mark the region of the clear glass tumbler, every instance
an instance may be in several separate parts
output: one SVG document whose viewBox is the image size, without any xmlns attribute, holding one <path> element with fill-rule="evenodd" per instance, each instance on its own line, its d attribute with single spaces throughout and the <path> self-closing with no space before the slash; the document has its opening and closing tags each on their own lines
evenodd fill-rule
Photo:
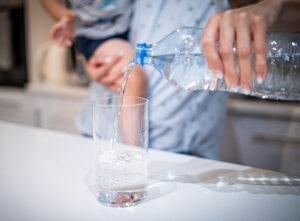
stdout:
<svg viewBox="0 0 300 221">
<path fill-rule="evenodd" d="M 123 207 L 135 205 L 143 200 L 147 195 L 147 158 L 148 136 L 148 99 L 137 97 L 123 97 L 122 106 L 118 95 L 101 99 L 93 103 L 93 136 L 97 151 L 95 166 L 93 172 L 93 185 L 98 201 L 109 206 Z M 119 112 L 119 118 L 115 119 Z"/>
</svg>

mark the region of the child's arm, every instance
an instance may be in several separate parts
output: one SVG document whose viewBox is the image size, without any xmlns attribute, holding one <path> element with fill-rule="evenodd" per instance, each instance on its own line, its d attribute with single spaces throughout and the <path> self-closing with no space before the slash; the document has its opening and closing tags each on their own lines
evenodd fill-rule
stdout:
<svg viewBox="0 0 300 221">
<path fill-rule="evenodd" d="M 132 60 L 134 55 L 134 50 L 132 46 L 127 42 L 123 40 L 117 39 L 113 39 L 105 42 L 95 51 L 93 57 L 107 57 L 107 58 L 118 55 L 120 56 L 119 60 L 107 69 L 107 73 L 102 73 L 96 78 L 98 82 L 103 84 L 112 90 L 118 93 L 121 89 L 121 84 L 125 77 L 124 72 Z M 137 146 L 142 145 L 138 142 L 140 142 L 140 131 L 142 131 L 144 125 L 141 123 L 145 113 L 142 105 L 136 105 L 137 101 L 142 101 L 142 99 L 131 98 L 123 100 L 125 106 L 122 109 L 119 121 L 120 132 L 120 136 L 122 136 L 123 143 L 130 145 Z M 147 96 L 147 77 L 143 69 L 139 66 L 135 66 L 128 69 L 132 71 L 129 76 L 126 86 L 124 95 L 126 96 L 139 97 L 143 98 Z"/>
<path fill-rule="evenodd" d="M 141 143 L 141 135 L 145 125 L 142 123 L 144 118 L 146 117 L 147 111 L 143 105 L 137 105 L 130 107 L 126 108 L 126 107 L 122 109 L 120 120 L 120 125 L 123 142 L 126 144 L 134 146 L 140 146 L 144 144 Z M 129 96 L 146 98 L 147 96 L 148 79 L 144 71 L 141 66 L 135 66 L 132 71 L 127 82 L 126 88 L 124 96 Z M 133 105 L 144 100 L 138 98 L 134 98 L 126 100 L 126 97 L 123 101 L 123 105 L 125 101 L 125 105 L 131 104 L 130 101 L 131 101 Z"/>
<path fill-rule="evenodd" d="M 132 68 L 132 71 L 127 82 L 125 93 L 125 96 L 129 96 L 146 97 L 147 95 L 148 80 L 146 75 L 144 71 L 141 66 L 136 66 Z"/>
<path fill-rule="evenodd" d="M 94 76 L 93 79 L 97 79 L 98 82 L 104 85 L 114 92 L 120 92 L 122 82 L 125 74 L 125 70 L 130 63 L 133 59 L 134 55 L 134 50 L 132 46 L 127 42 L 123 40 L 117 39 L 112 39 L 102 43 L 95 52 L 91 60 L 95 58 L 99 59 L 104 57 L 107 58 L 119 57 L 117 61 L 113 65 L 109 66 L 109 69 L 104 73 L 101 72 L 101 76 Z M 134 96 L 145 97 L 147 93 L 147 79 L 146 75 L 141 67 L 135 67 L 129 78 L 126 86 L 125 95 L 128 96 Z M 103 68 L 99 67 L 98 69 Z M 95 71 L 99 75 L 99 73 Z M 108 66 L 108 64 L 105 65 Z"/>
<path fill-rule="evenodd" d="M 62 3 L 58 0 L 41 0 L 42 5 L 43 5 L 46 10 L 55 20 L 59 20 L 64 16 L 68 16 L 68 15 L 72 16 L 74 13 L 73 11 L 69 9 Z"/>
<path fill-rule="evenodd" d="M 51 34 L 52 40 L 53 40 L 61 46 L 65 46 L 69 47 L 72 45 L 72 41 L 75 27 L 75 19 L 76 15 L 75 11 L 69 9 L 63 5 L 60 1 L 56 0 L 41 0 L 42 3 L 47 12 L 56 20 L 57 20 L 56 24 L 51 28 Z"/>
</svg>

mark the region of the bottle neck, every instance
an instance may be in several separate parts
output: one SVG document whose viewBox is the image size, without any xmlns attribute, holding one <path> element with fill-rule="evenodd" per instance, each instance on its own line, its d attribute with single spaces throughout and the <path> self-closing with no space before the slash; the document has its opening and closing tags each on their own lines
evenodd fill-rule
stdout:
<svg viewBox="0 0 300 221">
<path fill-rule="evenodd" d="M 151 54 L 152 46 L 151 44 L 143 43 L 138 43 L 136 47 L 136 51 L 134 61 L 135 64 L 138 64 L 142 66 L 146 64 L 149 64 L 151 59 L 150 60 Z"/>
</svg>

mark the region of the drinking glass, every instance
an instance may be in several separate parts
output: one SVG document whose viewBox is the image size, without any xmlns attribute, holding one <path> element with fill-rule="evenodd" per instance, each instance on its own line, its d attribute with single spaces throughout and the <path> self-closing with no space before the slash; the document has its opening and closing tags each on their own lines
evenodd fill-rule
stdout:
<svg viewBox="0 0 300 221">
<path fill-rule="evenodd" d="M 97 199 L 102 203 L 109 206 L 123 207 L 135 205 L 143 200 L 147 195 L 147 158 L 148 136 L 148 99 L 137 97 L 129 97 L 110 96 L 98 100 L 93 103 L 93 136 L 96 147 L 96 160 L 93 172 L 93 184 Z"/>
</svg>

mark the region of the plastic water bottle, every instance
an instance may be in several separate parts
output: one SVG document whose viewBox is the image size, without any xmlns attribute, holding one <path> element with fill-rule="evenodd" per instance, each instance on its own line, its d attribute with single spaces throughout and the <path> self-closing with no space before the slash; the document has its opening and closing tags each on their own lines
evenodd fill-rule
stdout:
<svg viewBox="0 0 300 221">
<path fill-rule="evenodd" d="M 158 42 L 153 44 L 141 43 L 137 44 L 136 49 L 136 54 L 134 62 L 141 65 L 151 65 L 157 69 L 160 73 L 164 75 L 171 84 L 186 90 L 217 90 L 241 93 L 246 93 L 241 88 L 234 90 L 227 86 L 223 78 L 219 78 L 211 73 L 208 67 L 200 45 L 200 41 L 203 29 L 194 27 L 182 27 L 177 29 Z M 252 87 L 249 95 L 267 98 L 289 100 L 300 100 L 300 36 L 297 34 L 277 34 L 273 33 L 268 36 L 268 51 L 267 55 L 268 67 L 268 74 L 262 82 L 258 82 L 254 74 L 252 80 Z M 236 58 L 235 48 L 233 51 Z M 238 67 L 237 58 L 236 60 L 236 66 Z"/>
</svg>

